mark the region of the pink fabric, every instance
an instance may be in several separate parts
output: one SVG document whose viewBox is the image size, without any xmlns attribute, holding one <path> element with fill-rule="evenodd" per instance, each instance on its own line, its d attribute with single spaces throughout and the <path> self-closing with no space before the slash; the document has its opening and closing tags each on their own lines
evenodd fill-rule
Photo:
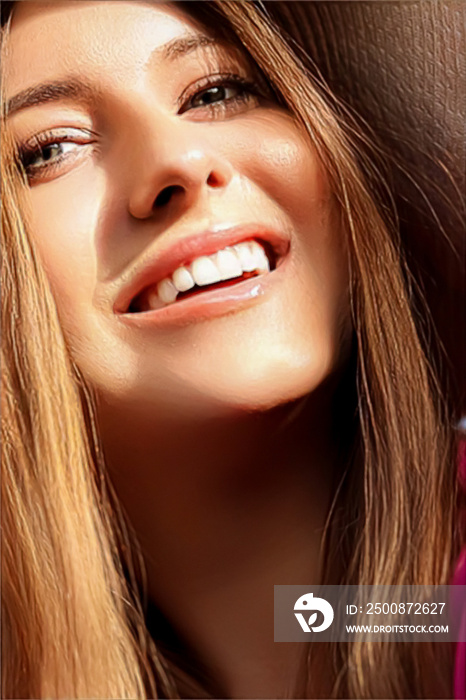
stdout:
<svg viewBox="0 0 466 700">
<path fill-rule="evenodd" d="M 455 660 L 454 683 L 454 696 L 456 700 L 466 700 L 466 641 L 460 641 L 456 643 Z M 466 585 L 466 547 L 460 557 L 452 582 L 453 585 Z M 453 606 L 458 608 L 458 612 L 461 616 L 459 639 L 466 639 L 466 606 L 464 600 L 453 598 Z"/>
<path fill-rule="evenodd" d="M 456 645 L 455 655 L 454 686 L 454 696 L 456 700 L 466 700 L 466 641 L 459 641 Z M 466 639 L 466 602 L 461 595 L 461 598 L 453 598 L 454 614 L 460 616 L 460 634 L 459 639 Z M 466 546 L 462 551 L 456 567 L 452 581 L 452 585 L 466 585 Z M 466 490 L 466 441 L 460 442 L 459 465 L 459 474 L 460 486 Z M 466 513 L 463 513 L 463 523 L 466 531 Z"/>
</svg>

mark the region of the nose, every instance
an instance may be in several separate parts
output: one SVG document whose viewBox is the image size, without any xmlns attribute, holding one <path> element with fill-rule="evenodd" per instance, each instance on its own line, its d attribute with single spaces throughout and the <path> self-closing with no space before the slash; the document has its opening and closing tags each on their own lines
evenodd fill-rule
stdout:
<svg viewBox="0 0 466 700">
<path fill-rule="evenodd" d="M 135 173 L 132 179 L 132 187 L 129 199 L 129 212 L 135 219 L 146 219 L 163 211 L 176 209 L 178 215 L 195 204 L 204 193 L 217 188 L 225 188 L 233 177 L 232 163 L 218 151 L 218 140 L 209 135 L 209 129 L 204 129 L 202 134 L 198 124 L 186 123 L 165 125 L 162 131 L 159 120 L 156 132 L 142 142 L 139 159 L 135 164 Z"/>
</svg>

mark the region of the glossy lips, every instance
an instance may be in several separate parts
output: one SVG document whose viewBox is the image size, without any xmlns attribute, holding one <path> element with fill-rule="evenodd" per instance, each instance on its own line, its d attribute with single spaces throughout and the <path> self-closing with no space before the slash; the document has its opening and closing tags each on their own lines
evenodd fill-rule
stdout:
<svg viewBox="0 0 466 700">
<path fill-rule="evenodd" d="M 123 289 L 114 306 L 114 312 L 127 318 L 158 317 L 161 322 L 167 317 L 184 318 L 184 311 L 179 311 L 167 315 L 174 307 L 189 306 L 194 314 L 199 305 L 192 302 L 205 297 L 200 306 L 205 307 L 203 301 L 215 305 L 222 301 L 238 299 L 258 294 L 263 285 L 250 285 L 259 280 L 250 278 L 259 274 L 261 280 L 269 270 L 280 264 L 289 249 L 289 239 L 284 235 L 257 225 L 249 225 L 216 231 L 205 232 L 195 236 L 181 239 L 168 249 L 163 250 L 138 271 L 128 286 Z M 193 297 L 193 292 L 199 292 Z"/>
<path fill-rule="evenodd" d="M 237 283 L 241 279 L 269 272 L 274 266 L 274 255 L 269 252 L 270 260 L 263 247 L 256 240 L 242 242 L 233 246 L 228 246 L 212 255 L 198 257 L 188 265 L 184 265 L 176 269 L 173 274 L 160 282 L 147 288 L 132 302 L 129 310 L 133 312 L 143 312 L 159 308 L 179 301 L 189 295 L 205 293 L 227 281 L 231 284 Z"/>
</svg>

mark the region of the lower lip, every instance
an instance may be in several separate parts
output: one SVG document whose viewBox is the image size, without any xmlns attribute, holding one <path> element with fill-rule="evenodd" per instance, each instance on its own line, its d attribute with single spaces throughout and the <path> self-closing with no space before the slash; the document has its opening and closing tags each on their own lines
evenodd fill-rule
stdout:
<svg viewBox="0 0 466 700">
<path fill-rule="evenodd" d="M 273 271 L 240 282 L 236 285 L 202 293 L 184 300 L 170 304 L 163 308 L 141 313 L 129 313 L 117 315 L 121 322 L 128 326 L 141 328 L 156 327 L 182 326 L 213 318 L 223 316 L 238 311 L 249 308 L 253 305 L 266 299 L 275 287 L 282 282 L 290 255 L 288 251 L 286 256 Z"/>
</svg>

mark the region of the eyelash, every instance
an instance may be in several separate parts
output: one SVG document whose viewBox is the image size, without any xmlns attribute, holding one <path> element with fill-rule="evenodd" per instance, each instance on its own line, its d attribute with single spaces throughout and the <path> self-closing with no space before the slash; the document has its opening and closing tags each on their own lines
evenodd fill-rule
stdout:
<svg viewBox="0 0 466 700">
<path fill-rule="evenodd" d="M 186 102 L 191 103 L 195 97 L 212 89 L 219 87 L 227 88 L 232 87 L 239 89 L 239 93 L 236 97 L 230 98 L 204 106 L 216 113 L 226 113 L 231 106 L 235 107 L 239 103 L 245 103 L 249 101 L 253 95 L 259 96 L 260 92 L 259 85 L 255 82 L 237 74 L 219 74 L 209 76 L 197 83 L 194 90 L 190 91 L 185 91 L 178 100 L 179 114 L 183 114 L 187 110 L 183 106 Z"/>
<path fill-rule="evenodd" d="M 194 90 L 189 91 L 189 88 L 181 95 L 177 102 L 179 110 L 177 114 L 182 114 L 191 109 L 207 109 L 213 118 L 227 115 L 230 111 L 234 112 L 239 105 L 246 104 L 253 99 L 259 97 L 262 93 L 258 83 L 236 74 L 218 74 L 209 76 L 197 83 Z M 76 143 L 79 139 L 71 135 L 58 136 L 52 132 L 45 132 L 34 137 L 32 143 L 20 145 L 18 151 L 20 165 L 26 174 L 29 182 L 46 172 L 51 173 L 59 169 L 61 163 L 70 156 L 66 154 L 59 154 L 52 162 L 41 165 L 32 165 L 27 162 L 42 156 L 46 148 L 68 142 Z M 191 106 L 195 98 L 217 87 L 230 88 L 236 88 L 239 92 L 233 97 L 225 98 L 213 103 L 197 106 Z"/>
</svg>

